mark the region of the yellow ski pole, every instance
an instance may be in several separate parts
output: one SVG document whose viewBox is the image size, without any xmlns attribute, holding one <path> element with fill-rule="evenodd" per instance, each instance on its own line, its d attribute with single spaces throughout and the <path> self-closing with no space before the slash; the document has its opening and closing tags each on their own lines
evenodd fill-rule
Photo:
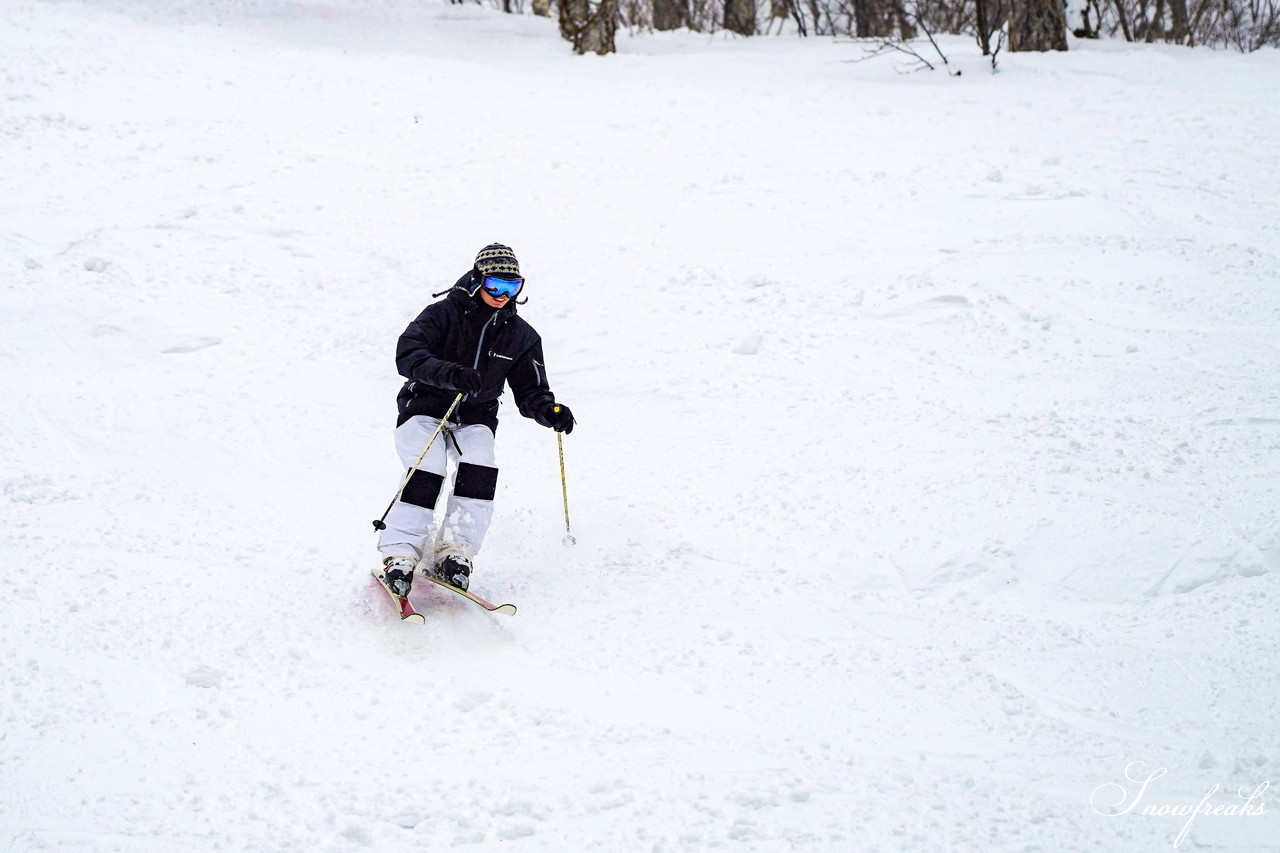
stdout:
<svg viewBox="0 0 1280 853">
<path fill-rule="evenodd" d="M 576 544 L 576 538 L 570 533 L 570 525 L 564 459 L 562 434 L 557 431 L 556 435 L 557 439 L 562 487 L 566 527 L 566 535 L 562 542 L 566 546 L 571 546 Z M 560 410 L 560 406 L 555 406 L 554 411 L 558 413 Z"/>
<path fill-rule="evenodd" d="M 409 471 L 405 479 L 380 519 L 373 521 L 373 528 L 380 531 L 386 528 L 385 519 L 395 503 L 401 496 L 413 474 L 418 468 L 420 464 L 463 396 L 461 392 L 457 395 L 437 427 L 431 438 L 413 466 Z"/>
</svg>

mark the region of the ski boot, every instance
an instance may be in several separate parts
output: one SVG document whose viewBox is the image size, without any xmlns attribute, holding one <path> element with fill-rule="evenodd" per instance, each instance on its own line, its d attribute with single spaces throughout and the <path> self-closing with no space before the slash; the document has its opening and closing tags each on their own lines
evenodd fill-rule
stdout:
<svg viewBox="0 0 1280 853">
<path fill-rule="evenodd" d="M 444 557 L 435 565 L 434 572 L 435 576 L 447 584 L 461 590 L 467 590 L 472 566 L 470 560 L 460 556 L 451 554 Z"/>
<path fill-rule="evenodd" d="M 390 556 L 384 559 L 384 581 L 393 595 L 406 599 L 411 589 L 416 558 L 407 556 Z"/>
</svg>

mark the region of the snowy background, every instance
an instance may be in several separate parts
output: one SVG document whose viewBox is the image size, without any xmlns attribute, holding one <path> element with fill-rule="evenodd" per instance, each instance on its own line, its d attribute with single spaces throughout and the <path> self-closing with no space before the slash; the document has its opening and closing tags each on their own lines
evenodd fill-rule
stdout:
<svg viewBox="0 0 1280 853">
<path fill-rule="evenodd" d="M 573 57 L 550 21 L 432 2 L 62 3 L 4 0 L 0 23 L 0 849 L 110 851 L 544 851 L 1169 850 L 1186 818 L 1100 814 L 1131 762 L 1166 770 L 1139 805 L 1238 804 L 1237 789 L 1280 782 L 1277 657 L 1280 652 L 1280 56 L 1086 42 L 1061 55 L 1006 55 L 995 77 L 967 39 L 943 41 L 964 77 L 898 73 L 902 60 L 823 40 L 634 35 L 611 58 Z M 497 519 L 473 580 L 477 592 L 521 607 L 507 619 L 425 588 L 426 627 L 400 625 L 367 572 L 377 561 L 371 524 L 399 483 L 393 444 L 396 336 L 492 240 L 513 245 L 529 280 L 524 314 L 544 336 L 553 386 L 580 421 L 565 447 L 576 548 L 566 550 L 554 436 L 504 406 Z M 1279 850 L 1280 804 L 1261 815 L 1198 817 L 1182 849 Z"/>
</svg>

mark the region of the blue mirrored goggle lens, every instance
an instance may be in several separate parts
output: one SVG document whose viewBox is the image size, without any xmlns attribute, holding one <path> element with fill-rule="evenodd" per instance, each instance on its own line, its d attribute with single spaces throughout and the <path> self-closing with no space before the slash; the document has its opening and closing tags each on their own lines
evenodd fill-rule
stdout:
<svg viewBox="0 0 1280 853">
<path fill-rule="evenodd" d="M 482 285 L 489 294 L 495 297 L 505 296 L 514 298 L 523 286 L 523 279 L 506 279 L 493 276 L 486 276 L 483 280 Z"/>
</svg>

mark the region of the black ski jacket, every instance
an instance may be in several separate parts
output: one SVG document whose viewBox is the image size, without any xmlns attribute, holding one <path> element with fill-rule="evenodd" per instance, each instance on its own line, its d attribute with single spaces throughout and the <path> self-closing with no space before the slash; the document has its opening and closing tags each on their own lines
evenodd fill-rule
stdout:
<svg viewBox="0 0 1280 853">
<path fill-rule="evenodd" d="M 460 425 L 483 424 L 496 432 L 499 401 L 505 384 L 509 385 L 520 413 L 547 426 L 546 413 L 554 401 L 545 370 L 540 336 L 526 321 L 518 316 L 514 299 L 498 310 L 483 303 L 470 272 L 460 278 L 444 298 L 426 307 L 399 337 L 396 354 L 398 372 L 407 379 L 398 396 L 398 426 L 417 414 L 443 418 L 458 392 L 451 383 L 455 364 L 480 370 L 484 384 L 480 392 L 464 397 L 449 420 Z"/>
</svg>

